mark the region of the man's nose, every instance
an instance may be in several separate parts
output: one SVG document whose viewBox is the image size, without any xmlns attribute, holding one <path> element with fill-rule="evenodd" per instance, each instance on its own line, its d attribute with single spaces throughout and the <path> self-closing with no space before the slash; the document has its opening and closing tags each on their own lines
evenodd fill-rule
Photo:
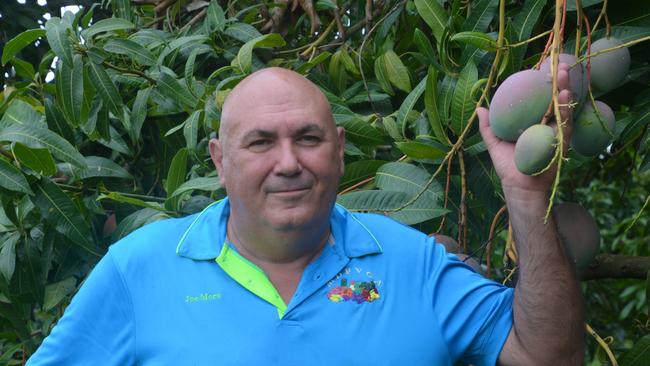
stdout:
<svg viewBox="0 0 650 366">
<path fill-rule="evenodd" d="M 275 172 L 280 175 L 289 176 L 297 175 L 302 171 L 302 167 L 300 163 L 299 157 L 294 145 L 288 142 L 284 142 L 279 144 L 276 158 Z"/>
</svg>

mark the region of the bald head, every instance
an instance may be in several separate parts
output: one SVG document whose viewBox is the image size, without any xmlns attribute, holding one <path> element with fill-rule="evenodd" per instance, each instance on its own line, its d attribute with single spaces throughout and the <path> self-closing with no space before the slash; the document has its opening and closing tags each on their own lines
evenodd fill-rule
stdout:
<svg viewBox="0 0 650 366">
<path fill-rule="evenodd" d="M 302 105 L 330 123 L 333 129 L 335 126 L 329 103 L 325 96 L 317 86 L 303 76 L 293 71 L 277 67 L 270 67 L 258 71 L 246 77 L 233 89 L 226 99 L 223 107 L 219 132 L 219 137 L 223 144 L 230 133 L 232 126 L 248 122 L 245 120 L 246 113 L 252 106 L 263 105 L 276 106 L 291 103 Z"/>
</svg>

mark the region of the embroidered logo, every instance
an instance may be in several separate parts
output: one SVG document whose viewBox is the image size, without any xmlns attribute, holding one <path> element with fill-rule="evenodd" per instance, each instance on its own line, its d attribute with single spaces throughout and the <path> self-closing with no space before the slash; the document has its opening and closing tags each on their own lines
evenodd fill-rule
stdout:
<svg viewBox="0 0 650 366">
<path fill-rule="evenodd" d="M 353 301 L 359 304 L 363 302 L 372 302 L 380 298 L 380 296 L 375 284 L 374 281 L 362 282 L 358 282 L 351 280 L 349 284 L 346 278 L 341 278 L 340 286 L 333 288 L 327 292 L 327 296 L 330 301 L 334 302 L 349 301 Z"/>
</svg>

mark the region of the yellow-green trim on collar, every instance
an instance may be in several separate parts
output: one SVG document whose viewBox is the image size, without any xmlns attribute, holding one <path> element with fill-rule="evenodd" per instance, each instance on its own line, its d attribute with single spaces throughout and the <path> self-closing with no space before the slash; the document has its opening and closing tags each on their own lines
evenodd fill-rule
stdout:
<svg viewBox="0 0 650 366">
<path fill-rule="evenodd" d="M 242 286 L 257 296 L 275 306 L 277 310 L 279 318 L 283 317 L 287 307 L 277 290 L 265 274 L 259 267 L 242 256 L 230 247 L 227 242 L 224 242 L 220 253 L 216 259 L 216 263 L 233 279 Z"/>
</svg>

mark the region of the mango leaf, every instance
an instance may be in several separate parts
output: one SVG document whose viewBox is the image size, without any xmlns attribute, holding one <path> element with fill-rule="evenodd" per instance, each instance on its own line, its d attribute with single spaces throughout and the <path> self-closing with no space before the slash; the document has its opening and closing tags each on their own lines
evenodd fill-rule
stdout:
<svg viewBox="0 0 650 366">
<path fill-rule="evenodd" d="M 370 211 L 381 212 L 398 208 L 409 201 L 409 196 L 403 192 L 376 190 L 367 190 L 363 191 L 357 191 L 338 196 L 337 203 L 351 211 Z"/>
<path fill-rule="evenodd" d="M 332 56 L 333 55 L 329 52 L 325 51 L 320 53 L 315 57 L 309 61 L 304 63 L 294 70 L 297 72 L 304 75 L 310 71 L 314 67 L 319 65 Z"/>
<path fill-rule="evenodd" d="M 115 241 L 120 239 L 127 235 L 131 232 L 149 223 L 168 218 L 170 217 L 158 208 L 157 209 L 151 208 L 144 208 L 131 214 L 119 222 L 116 229 L 111 236 L 112 240 Z"/>
<path fill-rule="evenodd" d="M 381 160 L 360 160 L 347 164 L 345 167 L 343 176 L 340 181 L 339 186 L 339 192 L 361 182 L 369 178 L 374 177 L 378 169 L 388 162 Z"/>
<path fill-rule="evenodd" d="M 11 232 L 1 236 L 2 239 L 0 245 L 0 273 L 5 279 L 6 283 L 10 283 L 13 276 L 15 270 L 16 256 L 16 245 L 20 237 L 20 232 Z"/>
<path fill-rule="evenodd" d="M 103 47 L 104 50 L 108 52 L 127 56 L 142 65 L 151 66 L 155 65 L 157 61 L 152 52 L 135 42 L 127 39 L 115 38 L 110 38 Z"/>
<path fill-rule="evenodd" d="M 423 191 L 425 186 L 431 175 L 426 170 L 419 168 L 412 164 L 399 162 L 390 162 L 382 166 L 377 172 L 375 180 L 376 186 L 384 190 L 404 192 L 411 197 Z M 423 193 L 419 200 L 426 200 L 432 205 L 443 197 L 443 191 L 441 186 L 438 182 L 434 181 Z"/>
<path fill-rule="evenodd" d="M 35 71 L 33 65 L 30 63 L 22 60 L 18 58 L 14 57 L 10 61 L 16 71 L 16 74 L 24 77 L 31 80 L 35 77 Z"/>
<path fill-rule="evenodd" d="M 3 66 L 16 55 L 25 47 L 33 43 L 38 39 L 46 35 L 46 31 L 43 29 L 31 29 L 22 32 L 15 37 L 10 40 L 4 45 L 2 55 L 2 64 Z"/>
<path fill-rule="evenodd" d="M 246 23 L 242 23 L 238 22 L 231 25 L 226 29 L 224 33 L 229 36 L 233 38 L 242 42 L 247 42 L 254 39 L 263 36 L 255 27 L 251 25 Z"/>
<path fill-rule="evenodd" d="M 81 36 L 86 40 L 90 40 L 94 36 L 100 33 L 121 30 L 134 29 L 135 25 L 129 21 L 125 19 L 119 18 L 106 18 L 108 19 L 103 19 L 95 23 L 91 26 L 81 32 Z"/>
<path fill-rule="evenodd" d="M 435 52 L 431 43 L 428 38 L 420 29 L 416 28 L 414 32 L 414 41 L 418 49 L 427 59 L 430 63 L 435 62 L 436 58 Z"/>
<path fill-rule="evenodd" d="M 388 71 L 386 67 L 385 58 L 381 57 L 376 57 L 374 63 L 374 68 L 375 76 L 381 87 L 385 92 L 391 95 L 395 94 L 388 77 Z"/>
<path fill-rule="evenodd" d="M 45 101 L 45 109 L 47 125 L 50 130 L 69 141 L 70 142 L 74 142 L 74 136 L 72 131 L 70 127 L 65 120 L 65 118 L 60 110 L 51 100 L 46 98 Z"/>
<path fill-rule="evenodd" d="M 226 17 L 223 10 L 219 5 L 218 2 L 212 1 L 208 7 L 206 17 L 204 23 L 205 28 L 207 33 L 211 33 L 216 31 L 220 32 L 224 30 L 226 22 Z"/>
<path fill-rule="evenodd" d="M 426 87 L 425 88 L 425 109 L 427 114 L 428 120 L 434 135 L 439 142 L 450 146 L 450 142 L 445 132 L 438 112 L 439 108 L 437 104 L 437 97 L 438 71 L 434 68 L 430 66 L 428 70 Z"/>
<path fill-rule="evenodd" d="M 12 151 L 17 160 L 23 165 L 44 176 L 53 176 L 56 172 L 56 166 L 51 154 L 47 149 L 37 148 L 31 148 L 20 143 L 17 142 L 12 145 Z"/>
<path fill-rule="evenodd" d="M 342 54 L 345 50 L 340 49 L 333 54 L 330 60 L 328 67 L 328 72 L 331 79 L 336 89 L 336 91 L 341 92 L 345 90 L 346 88 L 348 76 L 347 75 L 347 71 L 343 64 L 342 59 Z"/>
<path fill-rule="evenodd" d="M 197 55 L 201 52 L 201 49 L 197 48 L 191 52 L 186 61 L 184 72 L 184 76 L 187 87 L 190 92 L 194 93 L 194 72 L 196 59 Z"/>
<path fill-rule="evenodd" d="M 91 254 L 98 256 L 102 255 L 100 249 L 96 247 L 91 238 L 90 226 L 82 217 L 72 200 L 55 184 L 51 182 L 46 178 L 42 178 L 35 187 L 36 192 L 36 196 L 34 200 L 34 205 L 40 209 L 42 217 L 53 225 L 58 232 L 65 236 L 82 249 Z"/>
<path fill-rule="evenodd" d="M 142 127 L 147 115 L 147 104 L 149 97 L 149 95 L 152 89 L 150 86 L 149 88 L 143 89 L 138 90 L 135 100 L 132 107 L 130 120 L 131 124 L 131 135 L 133 141 L 139 141 Z"/>
<path fill-rule="evenodd" d="M 646 334 L 646 335 L 637 340 L 632 349 L 626 352 L 620 360 L 620 365 L 625 366 L 643 366 L 647 365 L 650 358 L 650 334 Z"/>
<path fill-rule="evenodd" d="M 0 159 L 0 186 L 8 190 L 26 193 L 31 195 L 33 193 L 23 173 L 14 166 L 3 159 Z"/>
<path fill-rule="evenodd" d="M 198 134 L 199 125 L 202 118 L 202 110 L 196 110 L 186 120 L 183 125 L 183 133 L 186 143 L 187 149 L 191 151 L 196 149 Z"/>
<path fill-rule="evenodd" d="M 465 66 L 461 72 L 454 91 L 452 105 L 452 121 L 451 128 L 458 136 L 462 132 L 474 110 L 475 104 L 473 99 L 472 90 L 474 85 L 478 79 L 478 72 L 476 67 L 473 62 L 469 61 Z"/>
<path fill-rule="evenodd" d="M 382 55 L 382 56 L 386 65 L 386 69 L 388 74 L 388 78 L 395 87 L 408 93 L 411 91 L 411 84 L 408 70 L 396 53 L 392 50 L 389 50 Z"/>
<path fill-rule="evenodd" d="M 274 34 L 267 34 L 248 41 L 239 49 L 237 57 L 232 61 L 231 65 L 239 69 L 240 73 L 247 74 L 251 72 L 252 58 L 252 52 L 254 48 L 265 47 L 280 47 L 285 45 L 285 42 L 281 35 L 273 33 Z"/>
<path fill-rule="evenodd" d="M 449 75 L 445 75 L 442 81 L 439 86 L 438 100 L 440 101 L 439 105 L 439 114 L 443 120 L 443 124 L 450 124 L 451 118 L 450 111 L 456 85 L 457 79 Z"/>
<path fill-rule="evenodd" d="M 403 142 L 396 142 L 395 144 L 403 153 L 409 157 L 417 159 L 439 159 L 445 156 L 446 153 L 430 145 L 421 142 L 413 141 L 407 141 Z"/>
<path fill-rule="evenodd" d="M 121 119 L 123 112 L 123 102 L 117 88 L 103 67 L 93 62 L 87 62 L 86 66 L 87 66 L 89 72 L 89 76 L 103 102 L 105 107 L 117 118 Z"/>
<path fill-rule="evenodd" d="M 48 311 L 56 306 L 67 296 L 71 294 L 75 291 L 76 287 L 76 279 L 73 277 L 70 277 L 58 282 L 46 285 L 45 289 L 43 306 L 42 308 L 44 311 Z"/>
<path fill-rule="evenodd" d="M 485 32 L 492 21 L 497 11 L 498 4 L 498 0 L 479 0 L 467 4 L 472 7 L 470 14 L 463 24 L 462 26 L 462 30 L 472 32 Z"/>
<path fill-rule="evenodd" d="M 346 138 L 355 144 L 371 146 L 375 146 L 384 143 L 384 137 L 380 131 L 361 119 L 359 118 L 353 118 L 340 123 L 338 124 L 346 129 Z"/>
<path fill-rule="evenodd" d="M 448 21 L 448 15 L 442 6 L 438 2 L 437 0 L 415 0 L 414 2 L 418 12 L 425 22 L 431 27 L 434 36 L 438 42 L 442 42 L 442 36 Z"/>
<path fill-rule="evenodd" d="M 73 64 L 72 46 L 68 37 L 68 26 L 57 17 L 53 17 L 47 21 L 45 25 L 46 35 L 48 42 L 52 50 L 62 61 L 70 66 Z"/>
<path fill-rule="evenodd" d="M 218 177 L 199 177 L 187 181 L 182 184 L 175 189 L 171 195 L 171 197 L 177 197 L 184 193 L 189 192 L 196 190 L 204 191 L 208 192 L 212 192 L 216 191 L 221 188 L 220 182 Z"/>
<path fill-rule="evenodd" d="M 75 175 L 82 179 L 97 177 L 105 177 L 129 179 L 133 179 L 133 176 L 125 169 L 111 160 L 103 157 L 95 156 L 85 156 L 84 158 L 88 168 L 82 169 L 74 169 Z"/>
<path fill-rule="evenodd" d="M 441 208 L 437 205 L 422 199 L 418 199 L 413 203 L 396 212 L 391 212 L 388 216 L 406 225 L 414 225 L 439 217 L 449 212 L 447 209 Z"/>
<path fill-rule="evenodd" d="M 397 123 L 403 127 L 403 131 L 407 130 L 406 129 L 407 123 L 407 117 L 412 110 L 415 105 L 424 91 L 426 85 L 427 79 L 425 76 L 420 82 L 411 92 L 404 100 L 398 111 L 397 116 Z M 404 132 L 403 135 L 407 135 Z"/>
<path fill-rule="evenodd" d="M 478 32 L 461 32 L 452 36 L 450 40 L 458 42 L 464 44 L 471 45 L 484 50 L 489 51 L 497 51 L 497 43 L 493 38 L 486 34 Z"/>
<path fill-rule="evenodd" d="M 603 0 L 581 0 L 581 5 L 583 9 L 603 2 Z M 567 11 L 576 11 L 577 9 L 577 4 L 576 0 L 568 0 L 567 5 Z"/>
<path fill-rule="evenodd" d="M 71 67 L 64 63 L 58 67 L 56 80 L 57 100 L 65 117 L 72 127 L 76 127 L 79 125 L 84 96 L 83 73 L 83 64 L 81 55 L 75 55 Z"/>
<path fill-rule="evenodd" d="M 542 11 L 548 0 L 526 0 L 524 5 L 514 18 L 508 25 L 506 31 L 509 41 L 516 42 L 522 41 L 530 37 L 536 23 L 540 20 Z M 508 55 L 509 60 L 508 65 L 508 74 L 519 70 L 523 59 L 527 49 L 526 45 L 509 50 Z"/>
<path fill-rule="evenodd" d="M 165 189 L 169 196 L 173 192 L 185 181 L 185 177 L 187 170 L 187 166 L 188 150 L 185 148 L 181 148 L 176 154 L 172 160 L 168 173 L 166 182 L 165 183 Z"/>
<path fill-rule="evenodd" d="M 60 160 L 68 162 L 79 167 L 85 167 L 85 162 L 82 155 L 69 142 L 58 135 L 47 129 L 34 126 L 24 125 L 11 125 L 0 130 L 0 141 L 7 141 L 23 143 L 31 147 L 46 147 L 56 157 Z"/>
<path fill-rule="evenodd" d="M 186 36 L 180 37 L 175 39 L 168 43 L 159 56 L 157 62 L 159 64 L 163 64 L 166 57 L 173 52 L 202 44 L 209 40 L 207 36 L 199 34 L 198 35 Z"/>
<path fill-rule="evenodd" d="M 31 125 L 42 126 L 42 122 L 43 116 L 35 110 L 33 106 L 19 99 L 13 99 L 10 103 L 4 114 L 0 120 L 0 128 L 15 124 L 24 125 Z"/>
<path fill-rule="evenodd" d="M 155 202 L 145 201 L 141 199 L 125 195 L 118 192 L 107 192 L 109 193 L 100 194 L 97 198 L 98 201 L 107 200 L 111 200 L 116 202 L 130 204 L 130 205 L 142 207 L 150 209 L 161 212 L 167 212 L 159 203 Z"/>
<path fill-rule="evenodd" d="M 197 101 L 191 94 L 177 79 L 170 75 L 162 71 L 159 76 L 156 89 L 162 94 L 177 101 L 186 106 L 193 109 L 196 105 Z"/>
</svg>

